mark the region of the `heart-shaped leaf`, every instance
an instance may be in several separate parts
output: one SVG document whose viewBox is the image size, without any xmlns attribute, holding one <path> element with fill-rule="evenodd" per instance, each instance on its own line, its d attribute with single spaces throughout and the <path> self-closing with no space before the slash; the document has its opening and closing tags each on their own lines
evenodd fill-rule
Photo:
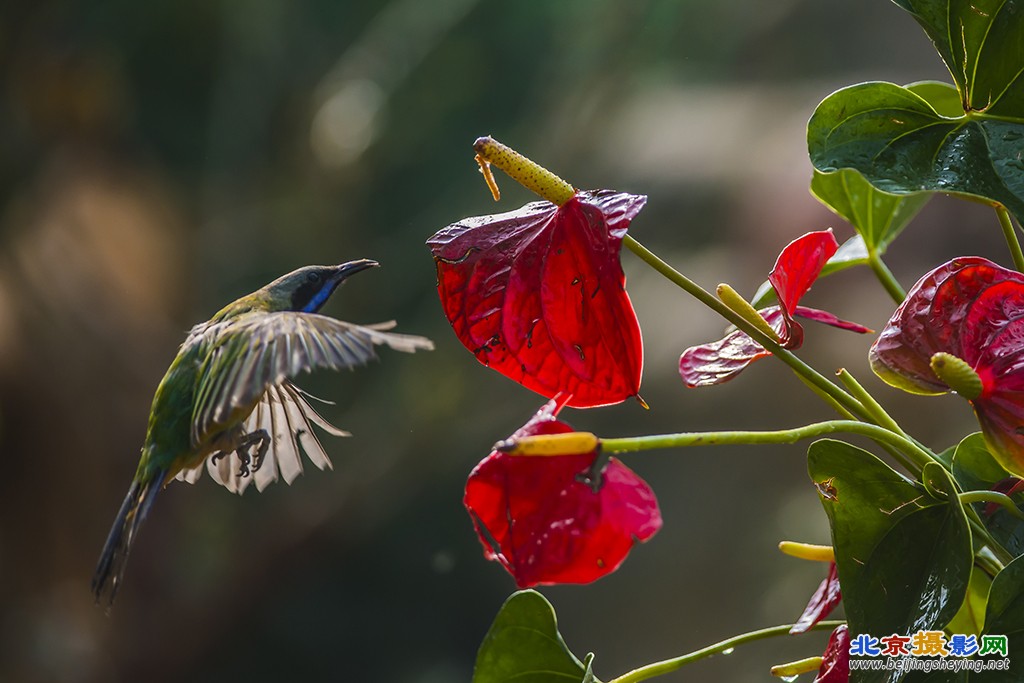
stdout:
<svg viewBox="0 0 1024 683">
<path fill-rule="evenodd" d="M 940 466 L 931 474 L 932 488 L 946 497 L 938 500 L 866 451 L 840 441 L 820 440 L 811 445 L 808 452 L 808 468 L 830 521 L 844 605 L 852 634 L 904 634 L 944 628 L 963 603 L 974 559 L 966 516 L 956 497 L 955 485 Z M 895 680 L 899 678 L 880 678 L 871 680 Z"/>
<path fill-rule="evenodd" d="M 479 649 L 474 670 L 473 683 L 583 683 L 590 672 L 591 656 L 585 665 L 569 650 L 557 628 L 556 616 L 552 605 L 539 593 L 532 590 L 524 590 L 511 595 L 501 608 Z"/>
<path fill-rule="evenodd" d="M 1024 112 L 1019 111 L 1011 118 L 996 118 L 975 112 L 955 118 L 944 117 L 923 97 L 912 89 L 885 82 L 870 82 L 844 88 L 827 97 L 816 109 L 808 124 L 808 147 L 812 163 L 819 172 L 828 173 L 848 168 L 857 170 L 877 189 L 894 194 L 941 192 L 1004 205 L 1019 217 L 1024 216 L 1024 161 L 1017 157 L 1024 142 Z"/>
<path fill-rule="evenodd" d="M 848 168 L 859 170 L 873 186 L 888 193 L 945 192 L 1003 204 L 1019 217 L 1024 215 L 1024 163 L 1019 155 L 1024 137 L 1024 15 L 1013 0 L 894 0 L 921 24 L 947 66 L 956 86 L 924 81 L 904 87 L 889 83 L 875 82 L 852 86 L 833 93 L 818 106 L 808 125 L 808 146 L 813 165 L 823 173 Z"/>
<path fill-rule="evenodd" d="M 810 187 L 812 194 L 825 205 L 852 225 L 862 239 L 865 249 L 881 254 L 931 198 L 928 193 L 902 195 L 883 192 L 870 184 L 859 172 L 852 169 L 844 169 L 831 173 L 825 173 L 815 170 Z"/>
</svg>

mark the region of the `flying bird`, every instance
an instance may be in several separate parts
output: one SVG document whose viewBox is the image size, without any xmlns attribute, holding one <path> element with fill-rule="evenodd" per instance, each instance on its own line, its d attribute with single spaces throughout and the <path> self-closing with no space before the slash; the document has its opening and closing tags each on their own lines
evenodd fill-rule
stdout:
<svg viewBox="0 0 1024 683">
<path fill-rule="evenodd" d="M 139 465 L 103 548 L 91 585 L 98 603 L 106 593 L 111 605 L 122 582 L 129 551 L 160 490 L 173 479 L 196 482 L 205 467 L 217 482 L 240 495 L 251 482 L 261 491 L 280 476 L 290 484 L 302 470 L 300 447 L 317 468 L 330 467 L 330 461 L 313 429 L 314 425 L 335 436 L 349 435 L 323 419 L 310 404 L 311 396 L 290 381 L 298 375 L 316 368 L 354 368 L 376 358 L 375 347 L 382 344 L 403 352 L 433 349 L 432 341 L 423 337 L 388 332 L 395 322 L 363 326 L 337 320 L 317 313 L 336 289 L 353 274 L 379 264 L 365 258 L 333 266 L 307 266 L 294 271 L 229 304 L 210 319 L 192 328 L 155 392 Z"/>
</svg>

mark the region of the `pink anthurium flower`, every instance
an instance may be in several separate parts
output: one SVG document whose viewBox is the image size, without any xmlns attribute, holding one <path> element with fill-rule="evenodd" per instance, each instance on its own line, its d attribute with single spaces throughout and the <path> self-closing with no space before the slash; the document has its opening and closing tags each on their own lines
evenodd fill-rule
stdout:
<svg viewBox="0 0 1024 683">
<path fill-rule="evenodd" d="M 928 273 L 915 284 L 871 348 L 870 359 L 873 370 L 889 384 L 913 393 L 938 394 L 955 390 L 971 403 L 978 418 L 985 441 L 996 460 L 1011 474 L 1024 476 L 1024 357 L 1024 275 L 979 257 L 961 257 L 944 264 Z"/>
<path fill-rule="evenodd" d="M 618 256 L 629 224 L 647 202 L 644 196 L 601 190 L 579 191 L 560 207 L 548 201 L 533 202 L 513 212 L 464 219 L 439 231 L 428 240 L 437 266 L 439 294 L 444 311 L 459 340 L 484 364 L 546 397 L 568 395 L 568 406 L 583 408 L 614 404 L 638 395 L 643 365 L 643 349 L 639 324 L 625 288 L 625 278 Z"/>
<path fill-rule="evenodd" d="M 798 305 L 799 300 L 808 292 L 827 261 L 839 248 L 831 230 L 809 232 L 783 248 L 769 277 L 769 281 L 775 292 L 780 305 L 760 309 L 759 313 L 778 334 L 781 346 L 788 349 L 798 349 L 803 343 L 803 328 L 794 318 L 798 316 L 859 333 L 871 332 L 868 328 L 842 320 L 827 312 Z M 681 376 L 688 386 L 695 387 L 718 384 L 732 379 L 752 362 L 771 353 L 743 331 L 737 330 L 718 341 L 687 348 L 681 356 L 679 366 Z"/>
<path fill-rule="evenodd" d="M 616 570 L 636 542 L 646 541 L 660 529 L 662 521 L 656 498 L 647 483 L 616 459 L 611 457 L 601 473 L 600 487 L 595 491 L 585 479 L 598 454 L 594 451 L 548 456 L 523 456 L 493 451 L 472 470 L 466 485 L 464 503 L 474 523 L 486 558 L 499 561 L 522 589 L 541 584 L 588 583 Z M 562 406 L 553 400 L 540 409 L 512 438 L 572 432 L 572 428 L 555 417 Z"/>
</svg>

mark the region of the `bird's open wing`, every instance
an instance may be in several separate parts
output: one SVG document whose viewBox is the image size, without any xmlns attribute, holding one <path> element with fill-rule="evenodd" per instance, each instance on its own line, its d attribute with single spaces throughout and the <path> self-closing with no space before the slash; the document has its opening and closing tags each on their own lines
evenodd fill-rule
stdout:
<svg viewBox="0 0 1024 683">
<path fill-rule="evenodd" d="M 242 494 L 251 483 L 255 483 L 257 490 L 262 491 L 270 484 L 282 477 L 289 485 L 303 470 L 301 451 L 321 470 L 332 467 L 329 458 L 313 429 L 314 425 L 335 436 L 348 436 L 348 433 L 335 427 L 317 413 L 308 399 L 315 398 L 286 380 L 279 385 L 271 386 L 243 424 L 244 432 L 249 433 L 265 430 L 270 440 L 266 453 L 258 468 L 254 466 L 250 474 L 242 474 L 244 464 L 235 452 L 210 457 L 196 467 L 178 474 L 177 479 L 193 483 L 198 480 L 206 467 L 212 478 L 233 493 Z M 248 470 L 251 464 L 246 463 L 244 467 Z"/>
<path fill-rule="evenodd" d="M 433 344 L 427 338 L 386 332 L 395 322 L 362 326 L 315 314 L 291 312 L 249 314 L 206 331 L 213 339 L 204 340 L 210 349 L 200 370 L 192 418 L 192 444 L 199 446 L 239 418 L 237 412 L 256 403 L 268 389 L 313 368 L 343 369 L 356 367 L 376 358 L 375 345 L 385 345 L 403 352 L 433 349 Z"/>
</svg>

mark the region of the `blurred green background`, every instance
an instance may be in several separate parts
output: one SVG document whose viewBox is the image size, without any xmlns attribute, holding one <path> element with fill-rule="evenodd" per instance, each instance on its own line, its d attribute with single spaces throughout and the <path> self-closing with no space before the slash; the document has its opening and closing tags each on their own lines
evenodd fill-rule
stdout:
<svg viewBox="0 0 1024 683">
<path fill-rule="evenodd" d="M 477 645 L 514 583 L 496 564 L 486 563 L 460 501 L 465 477 L 492 444 L 520 426 L 543 400 L 478 365 L 448 329 L 436 297 L 434 267 L 423 241 L 436 230 L 467 215 L 510 210 L 531 198 L 504 177 L 502 204 L 494 205 L 472 161 L 471 143 L 491 133 L 580 186 L 647 193 L 651 200 L 631 230 L 636 237 L 708 288 L 726 280 L 749 296 L 768 273 L 781 246 L 804 232 L 834 225 L 841 242 L 852 232 L 809 197 L 804 125 L 816 103 L 835 88 L 862 80 L 950 79 L 910 15 L 882 0 L 480 2 L 475 0 L 82 2 L 41 0 L 0 5 L 0 483 L 0 681 L 469 681 Z M 110 615 L 94 605 L 87 587 L 97 555 L 135 467 L 153 391 L 189 326 L 295 266 L 376 258 L 384 267 L 353 279 L 324 312 L 359 323 L 398 319 L 399 330 L 433 337 L 437 351 L 411 356 L 384 352 L 382 362 L 350 374 L 317 374 L 300 385 L 338 403 L 325 413 L 355 437 L 325 441 L 335 467 L 237 499 L 209 481 L 169 486 L 139 539 L 118 604 Z M 659 493 L 666 527 L 612 575 L 591 586 L 546 588 L 571 649 L 597 652 L 596 671 L 603 678 L 751 629 L 795 620 L 826 568 L 780 556 L 774 546 L 780 538 L 828 542 L 827 523 L 805 474 L 803 446 L 644 453 L 626 459 Z M 622 258 L 646 341 L 645 412 L 635 403 L 562 415 L 577 427 L 610 436 L 717 428 L 782 428 L 830 415 L 783 367 L 764 361 L 727 386 L 697 392 L 684 389 L 675 369 L 682 348 L 719 337 L 723 324 L 627 253 Z M 939 197 L 893 248 L 892 266 L 906 286 L 938 261 L 968 251 L 1004 260 L 996 221 L 984 208 Z M 910 403 L 865 375 L 869 339 L 817 327 L 801 353 L 826 371 L 846 364 L 924 440 L 943 447 L 971 427 L 970 411 L 952 399 Z M 760 644 L 685 670 L 664 680 L 766 681 L 768 664 L 821 653 L 825 633 Z M 894 307 L 866 272 L 848 272 L 819 284 L 807 302 L 880 329 Z"/>
</svg>

